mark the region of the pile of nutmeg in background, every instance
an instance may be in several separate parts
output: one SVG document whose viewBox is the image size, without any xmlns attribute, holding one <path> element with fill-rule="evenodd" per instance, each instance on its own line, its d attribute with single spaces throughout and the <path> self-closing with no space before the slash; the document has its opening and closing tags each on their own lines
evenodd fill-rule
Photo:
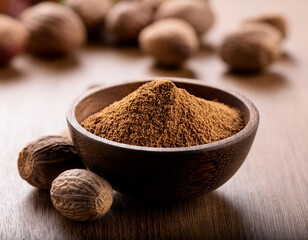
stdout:
<svg viewBox="0 0 308 240">
<path fill-rule="evenodd" d="M 85 44 L 87 40 L 95 38 L 104 43 L 119 45 L 124 44 L 133 44 L 137 43 L 143 52 L 152 56 L 160 66 L 169 67 L 176 67 L 199 51 L 201 37 L 208 32 L 213 25 L 215 17 L 210 4 L 208 0 L 124 0 L 120 1 L 112 0 L 70 0 L 46 2 L 35 0 L 36 4 L 25 9 L 10 15 L 15 15 L 17 19 L 0 13 L 0 65 L 7 65 L 11 59 L 26 49 L 29 53 L 43 58 L 60 57 L 68 54 Z M 281 53 L 281 43 L 286 35 L 286 23 L 283 17 L 279 15 L 267 15 L 249 19 L 240 25 L 238 30 L 226 36 L 222 41 L 220 49 L 220 56 L 232 69 L 250 71 L 261 70 L 278 58 Z M 0 10 L 4 11 L 5 5 L 9 0 L 4 0 L 0 6 Z"/>
</svg>

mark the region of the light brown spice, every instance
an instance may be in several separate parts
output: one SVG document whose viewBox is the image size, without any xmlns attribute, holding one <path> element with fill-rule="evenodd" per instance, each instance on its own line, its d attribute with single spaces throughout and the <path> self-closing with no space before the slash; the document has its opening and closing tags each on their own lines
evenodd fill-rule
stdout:
<svg viewBox="0 0 308 240">
<path fill-rule="evenodd" d="M 189 94 L 186 90 L 176 87 L 171 81 L 165 80 L 155 80 L 144 85 L 121 100 L 114 103 L 89 117 L 82 122 L 82 126 L 90 132 L 96 135 L 114 141 L 134 145 L 152 147 L 184 147 L 205 144 L 220 140 L 229 137 L 238 132 L 243 128 L 244 124 L 243 115 L 238 109 L 232 108 L 222 103 L 202 99 Z"/>
</svg>

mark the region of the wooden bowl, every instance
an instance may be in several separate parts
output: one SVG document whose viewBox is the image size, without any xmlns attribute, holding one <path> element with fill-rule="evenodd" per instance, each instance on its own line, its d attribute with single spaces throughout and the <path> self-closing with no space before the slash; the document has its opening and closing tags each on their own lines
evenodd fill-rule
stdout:
<svg viewBox="0 0 308 240">
<path fill-rule="evenodd" d="M 187 198 L 209 192 L 219 187 L 232 177 L 244 161 L 252 145 L 259 124 L 259 113 L 251 101 L 239 94 L 203 84 L 190 79 L 166 78 L 173 81 L 177 87 L 183 88 L 193 95 L 210 100 L 216 99 L 221 102 L 239 109 L 244 113 L 245 123 L 244 129 L 231 137 L 212 143 L 190 147 L 174 148 L 154 148 L 137 146 L 119 143 L 99 137 L 85 130 L 80 124 L 84 119 L 116 101 L 121 99 L 139 87 L 155 78 L 132 82 L 107 87 L 101 86 L 87 91 L 74 100 L 67 113 L 67 120 L 72 139 L 76 148 L 88 169 L 100 175 L 109 181 L 115 190 L 130 195 L 155 200 L 170 200 Z"/>
</svg>

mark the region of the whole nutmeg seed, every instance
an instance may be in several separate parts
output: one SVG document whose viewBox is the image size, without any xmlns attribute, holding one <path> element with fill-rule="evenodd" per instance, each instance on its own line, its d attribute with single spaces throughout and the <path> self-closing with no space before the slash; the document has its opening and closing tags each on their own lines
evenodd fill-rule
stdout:
<svg viewBox="0 0 308 240">
<path fill-rule="evenodd" d="M 193 28 L 186 22 L 182 20 L 178 19 L 165 19 L 155 22 L 147 27 L 140 33 L 139 40 L 139 44 L 141 48 L 144 52 L 149 54 L 153 56 L 160 65 L 169 66 L 178 66 L 191 56 L 198 51 L 199 47 L 199 43 L 198 38 Z"/>
<path fill-rule="evenodd" d="M 66 137 L 58 136 L 44 136 L 30 143 L 19 153 L 18 162 L 18 168 L 20 176 L 30 184 L 35 187 L 42 189 L 50 189 L 52 181 L 61 173 L 69 169 L 78 168 L 85 168 L 75 149 L 70 139 Z"/>
<path fill-rule="evenodd" d="M 116 4 L 110 9 L 106 16 L 105 22 L 105 26 L 107 30 L 117 41 L 122 42 L 133 42 L 137 40 L 139 32 L 145 27 L 152 21 L 153 14 L 153 10 L 148 4 L 138 1 L 124 1 Z"/>
<path fill-rule="evenodd" d="M 249 23 L 251 24 L 246 24 L 239 30 L 229 35 L 225 38 L 223 42 L 220 50 L 220 54 L 222 58 L 231 68 L 236 70 L 251 71 L 257 71 L 261 70 L 270 64 L 280 56 L 281 50 L 281 44 L 282 36 L 280 32 L 276 28 L 264 23 Z"/>
<path fill-rule="evenodd" d="M 155 14 L 155 19 L 175 18 L 179 18 L 184 20 L 188 22 L 194 29 L 199 36 L 207 32 L 212 26 L 214 22 L 214 14 L 208 2 L 204 0 L 168 0 L 170 1 L 165 1 L 160 5 Z"/>
<path fill-rule="evenodd" d="M 112 5 L 112 1 L 110 0 L 67 0 L 66 5 L 73 9 L 81 18 L 83 21 L 89 33 L 97 29 L 103 22 L 106 14 Z"/>
<path fill-rule="evenodd" d="M 251 19 L 246 20 L 245 23 L 265 23 L 270 25 L 278 29 L 281 33 L 284 38 L 287 36 L 287 24 L 286 19 L 282 16 L 278 14 L 270 14 L 266 15 L 258 17 Z"/>
<path fill-rule="evenodd" d="M 66 54 L 73 51 L 84 43 L 86 39 L 86 31 L 81 19 L 74 11 L 67 7 L 57 3 L 49 2 L 43 2 L 23 11 L 21 15 L 21 20 L 29 31 L 30 33 L 30 38 L 28 50 L 34 54 L 40 56 L 52 57 Z"/>
<path fill-rule="evenodd" d="M 23 25 L 16 20 L 11 17 L 1 14 L 0 15 L 0 66 L 9 63 L 12 58 L 22 52 L 26 46 L 28 39 L 28 32 Z"/>
<path fill-rule="evenodd" d="M 111 186 L 106 180 L 87 170 L 77 169 L 73 169 L 64 172 L 57 177 L 53 182 L 50 192 L 51 199 L 54 206 L 63 216 L 76 221 L 91 221 L 102 217 L 111 207 L 113 199 L 113 191 Z"/>
</svg>

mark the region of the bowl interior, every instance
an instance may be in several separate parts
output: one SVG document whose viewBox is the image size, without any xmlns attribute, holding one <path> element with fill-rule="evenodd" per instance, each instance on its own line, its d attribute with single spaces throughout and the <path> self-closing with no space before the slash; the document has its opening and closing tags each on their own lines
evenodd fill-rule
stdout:
<svg viewBox="0 0 308 240">
<path fill-rule="evenodd" d="M 116 101 L 120 100 L 138 88 L 142 85 L 148 81 L 143 81 L 141 82 L 135 82 L 114 86 L 109 88 L 95 89 L 79 101 L 76 106 L 75 111 L 75 115 L 76 119 L 79 124 L 88 117 L 93 114 L 101 110 Z M 245 127 L 250 119 L 250 111 L 246 103 L 246 99 L 238 95 L 236 96 L 230 93 L 223 90 L 208 86 L 189 82 L 185 81 L 173 81 L 177 87 L 186 89 L 189 93 L 195 96 L 208 100 L 216 100 L 232 107 L 236 107 L 242 111 L 244 115 Z"/>
</svg>

